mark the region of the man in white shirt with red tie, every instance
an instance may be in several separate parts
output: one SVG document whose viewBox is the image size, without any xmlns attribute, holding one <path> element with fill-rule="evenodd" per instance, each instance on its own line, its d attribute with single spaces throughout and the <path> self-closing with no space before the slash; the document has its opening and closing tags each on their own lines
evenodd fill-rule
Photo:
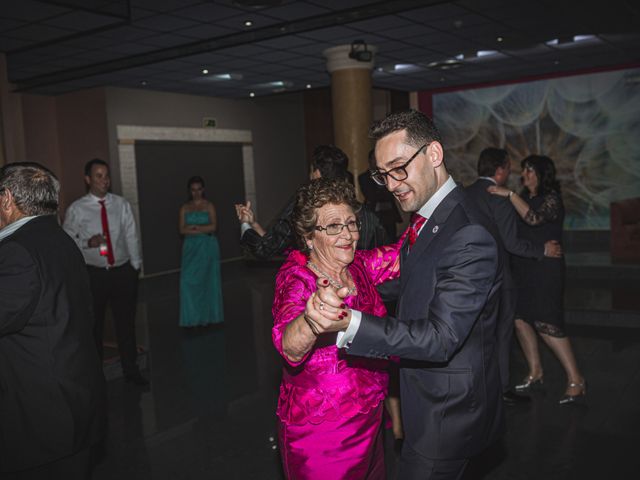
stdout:
<svg viewBox="0 0 640 480">
<path fill-rule="evenodd" d="M 142 261 L 136 225 L 131 206 L 127 200 L 120 196 L 110 193 L 110 173 L 108 164 L 100 159 L 91 159 L 85 166 L 85 181 L 88 187 L 88 193 L 71 204 L 66 212 L 63 228 L 73 238 L 83 254 L 89 274 L 96 322 L 95 337 L 100 354 L 103 355 L 103 333 L 106 308 L 110 305 L 114 318 L 115 330 L 125 380 L 138 385 L 145 385 L 149 382 L 140 374 L 136 361 L 137 353 L 135 327 L 135 317 L 137 296 L 138 274 Z"/>
</svg>

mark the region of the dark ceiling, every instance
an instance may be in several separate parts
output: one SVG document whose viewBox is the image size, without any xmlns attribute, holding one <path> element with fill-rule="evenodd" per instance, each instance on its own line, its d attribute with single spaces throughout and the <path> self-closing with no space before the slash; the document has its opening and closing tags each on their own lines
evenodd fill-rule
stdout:
<svg viewBox="0 0 640 480">
<path fill-rule="evenodd" d="M 18 91 L 46 94 L 58 94 L 89 87 L 110 85 L 225 97 L 248 97 L 327 86 L 330 82 L 322 53 L 325 48 L 361 40 L 378 48 L 373 80 L 376 87 L 410 91 L 512 79 L 558 71 L 566 72 L 600 67 L 637 64 L 640 60 L 640 2 L 617 0 L 586 2 L 551 0 L 462 0 L 458 1 L 408 0 L 367 1 L 361 0 L 73 0 L 40 1 L 32 0 L 0 0 L 0 51 L 6 52 L 9 78 Z"/>
</svg>

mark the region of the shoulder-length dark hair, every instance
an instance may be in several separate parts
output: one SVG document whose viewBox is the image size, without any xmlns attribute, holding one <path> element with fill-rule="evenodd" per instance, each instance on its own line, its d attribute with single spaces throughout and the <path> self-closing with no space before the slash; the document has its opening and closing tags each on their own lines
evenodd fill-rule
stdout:
<svg viewBox="0 0 640 480">
<path fill-rule="evenodd" d="M 296 193 L 294 207 L 291 217 L 291 224 L 296 235 L 296 240 L 300 249 L 304 252 L 310 251 L 305 240 L 314 234 L 318 216 L 317 210 L 330 203 L 338 205 L 345 204 L 350 206 L 356 214 L 361 206 L 356 198 L 354 186 L 345 179 L 341 178 L 328 178 L 320 177 L 299 188 Z"/>
<path fill-rule="evenodd" d="M 551 158 L 541 155 L 530 155 L 521 161 L 521 165 L 522 169 L 529 168 L 533 168 L 538 179 L 538 195 L 545 195 L 549 193 L 554 192 L 560 195 L 561 191 L 560 183 L 556 180 L 556 169 L 554 163 Z"/>
</svg>

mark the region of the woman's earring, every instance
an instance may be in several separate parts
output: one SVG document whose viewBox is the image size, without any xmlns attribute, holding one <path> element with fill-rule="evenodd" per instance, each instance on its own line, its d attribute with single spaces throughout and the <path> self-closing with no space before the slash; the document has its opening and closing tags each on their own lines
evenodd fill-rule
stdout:
<svg viewBox="0 0 640 480">
<path fill-rule="evenodd" d="M 308 243 L 308 248 L 310 251 L 313 250 L 313 245 L 312 243 Z"/>
</svg>

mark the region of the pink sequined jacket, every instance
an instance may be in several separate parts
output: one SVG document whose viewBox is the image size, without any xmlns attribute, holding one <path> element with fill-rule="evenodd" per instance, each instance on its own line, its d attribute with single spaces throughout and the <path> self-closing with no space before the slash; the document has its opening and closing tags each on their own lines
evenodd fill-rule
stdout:
<svg viewBox="0 0 640 480">
<path fill-rule="evenodd" d="M 299 251 L 292 251 L 276 277 L 274 304 L 272 310 L 274 321 L 272 332 L 273 343 L 285 362 L 277 411 L 278 418 L 286 424 L 299 425 L 348 418 L 373 410 L 386 395 L 388 379 L 387 361 L 366 359 L 346 355 L 336 348 L 335 335 L 321 335 L 314 347 L 300 362 L 291 362 L 282 351 L 282 337 L 288 324 L 304 312 L 306 301 L 316 289 L 316 276 L 306 265 L 308 258 Z M 356 251 L 354 261 L 348 267 L 357 288 L 357 295 L 346 297 L 345 302 L 348 307 L 379 316 L 386 315 L 386 309 L 374 286 L 399 276 L 399 250 L 403 239 L 394 245 L 363 251 Z"/>
</svg>

